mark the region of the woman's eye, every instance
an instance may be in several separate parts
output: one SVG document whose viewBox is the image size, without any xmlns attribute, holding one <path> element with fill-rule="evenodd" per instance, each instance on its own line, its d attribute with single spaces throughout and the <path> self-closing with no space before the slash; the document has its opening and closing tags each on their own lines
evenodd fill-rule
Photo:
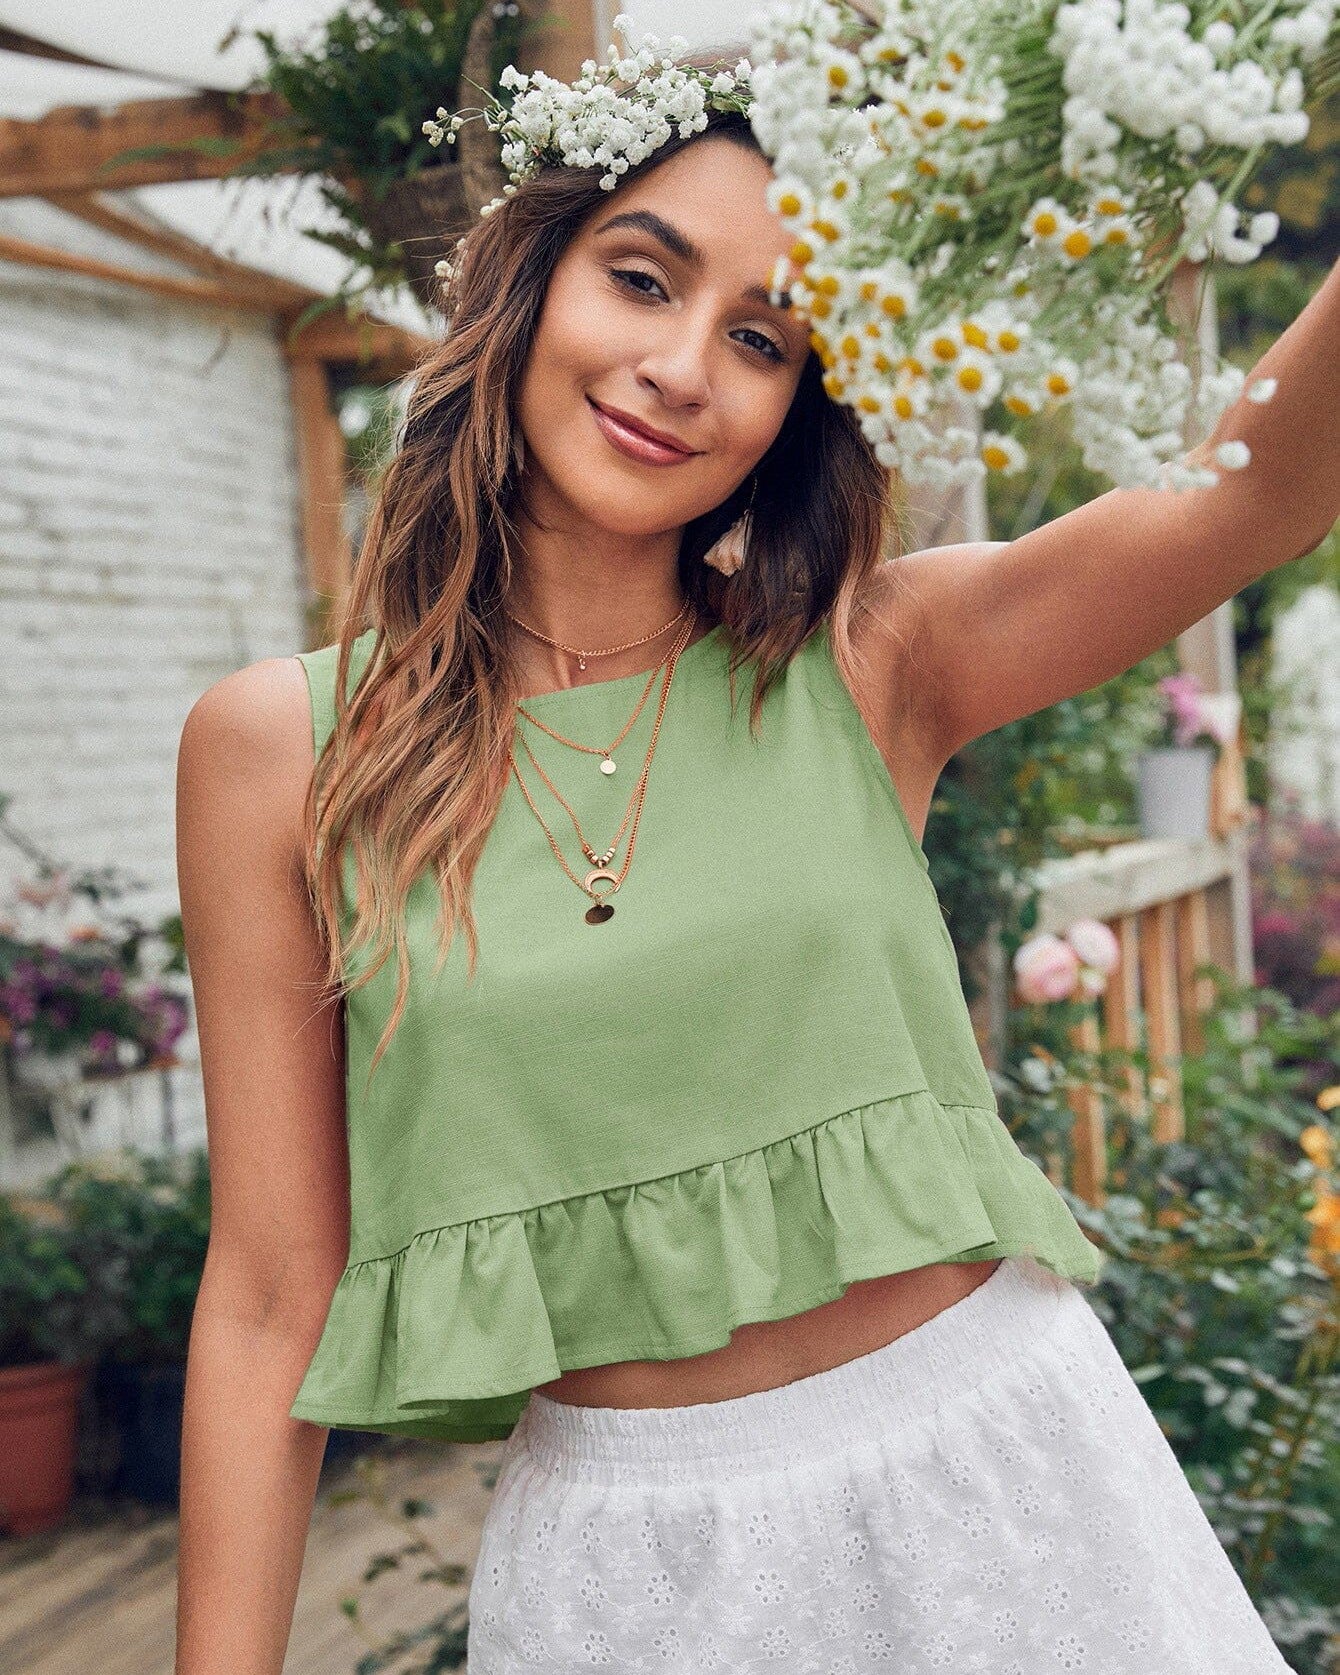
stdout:
<svg viewBox="0 0 1340 1675">
<path fill-rule="evenodd" d="M 755 338 L 764 346 L 762 351 L 767 358 L 779 361 L 784 361 L 786 357 L 784 352 L 767 335 L 745 327 L 745 335 Z"/>
<path fill-rule="evenodd" d="M 646 280 L 659 289 L 659 282 L 651 275 L 641 270 L 634 270 L 612 269 L 611 274 L 616 278 L 625 283 L 638 280 Z M 627 287 L 639 291 L 644 295 L 648 294 L 640 285 L 632 284 Z"/>
<path fill-rule="evenodd" d="M 652 294 L 636 281 L 645 281 L 661 291 L 660 283 L 654 276 L 642 270 L 610 269 L 610 273 L 619 283 L 643 296 Z M 761 347 L 756 350 L 770 361 L 783 362 L 786 358 L 785 352 L 764 333 L 745 327 L 743 335 L 755 339 Z"/>
</svg>

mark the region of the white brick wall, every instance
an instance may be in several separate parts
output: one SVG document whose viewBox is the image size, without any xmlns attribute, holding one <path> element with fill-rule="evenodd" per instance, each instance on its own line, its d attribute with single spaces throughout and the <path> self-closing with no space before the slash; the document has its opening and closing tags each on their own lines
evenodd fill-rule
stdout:
<svg viewBox="0 0 1340 1675">
<path fill-rule="evenodd" d="M 177 909 L 174 849 L 175 757 L 181 726 L 194 699 L 215 680 L 246 663 L 302 649 L 305 597 L 292 418 L 285 365 L 269 318 L 252 312 L 228 314 L 108 282 L 0 262 L 0 781 L 14 822 L 57 858 L 88 866 L 121 864 L 149 885 L 125 904 L 152 919 Z M 156 272 L 182 271 L 38 203 L 0 205 L 0 231 Z M 188 1138 L 203 1138 L 203 1101 L 195 1068 L 174 1075 L 177 1120 Z M 7 843 L 0 842 L 0 889 L 25 867 Z M 182 1057 L 195 1058 L 194 1032 L 181 1042 Z"/>
</svg>

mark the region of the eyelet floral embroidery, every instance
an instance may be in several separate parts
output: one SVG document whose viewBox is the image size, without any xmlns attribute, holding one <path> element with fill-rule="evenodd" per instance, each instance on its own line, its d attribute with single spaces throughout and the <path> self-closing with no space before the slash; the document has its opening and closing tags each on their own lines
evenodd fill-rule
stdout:
<svg viewBox="0 0 1340 1675">
<path fill-rule="evenodd" d="M 605 1457 L 595 1442 L 561 1456 L 527 1426 L 507 1440 L 470 1590 L 469 1675 L 515 1675 L 605 1668 L 644 1674 L 819 1675 L 1154 1675 L 1290 1675 L 1161 1431 L 1088 1299 L 1071 1287 L 1046 1330 L 1020 1333 L 1006 1348 L 986 1342 L 981 1376 L 916 1423 L 891 1403 L 838 1406 L 827 1430 L 805 1415 L 775 1448 L 749 1432 L 746 1406 L 738 1461 L 714 1445 Z"/>
</svg>

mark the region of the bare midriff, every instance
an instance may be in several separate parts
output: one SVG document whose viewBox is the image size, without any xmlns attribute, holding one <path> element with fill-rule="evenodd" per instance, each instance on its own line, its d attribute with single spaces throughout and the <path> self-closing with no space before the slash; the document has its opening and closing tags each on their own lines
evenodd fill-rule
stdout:
<svg viewBox="0 0 1340 1675">
<path fill-rule="evenodd" d="M 1000 1263 L 996 1260 L 939 1263 L 850 1283 L 840 1297 L 781 1320 L 741 1323 L 727 1343 L 709 1351 L 667 1360 L 636 1360 L 572 1369 L 536 1389 L 549 1398 L 578 1405 L 632 1408 L 675 1406 L 724 1400 L 776 1387 L 827 1370 L 884 1346 L 959 1301 L 985 1282 Z"/>
</svg>

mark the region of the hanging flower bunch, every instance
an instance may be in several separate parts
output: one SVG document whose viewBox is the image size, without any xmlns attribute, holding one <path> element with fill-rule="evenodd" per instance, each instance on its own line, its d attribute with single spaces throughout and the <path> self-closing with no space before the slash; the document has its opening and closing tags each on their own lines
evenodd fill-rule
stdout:
<svg viewBox="0 0 1340 1675">
<path fill-rule="evenodd" d="M 853 407 L 880 460 L 910 481 L 946 486 L 1021 468 L 1028 456 L 1006 422 L 1064 408 L 1087 467 L 1121 486 L 1191 486 L 1218 480 L 1216 470 L 1182 461 L 1188 415 L 1208 431 L 1241 391 L 1245 375 L 1228 363 L 1204 368 L 1197 387 L 1177 353 L 1163 292 L 1179 260 L 1249 262 L 1278 232 L 1274 214 L 1244 216 L 1235 201 L 1264 147 L 1299 143 L 1307 133 L 1305 68 L 1322 88 L 1336 35 L 1336 0 L 1190 0 L 893 0 L 871 7 L 848 0 L 781 0 L 753 16 L 751 124 L 775 166 L 769 202 L 797 236 L 772 278 L 776 294 L 789 289 L 808 318 L 830 396 Z M 1249 449 L 1237 440 L 1218 449 L 1216 464 L 1232 471 L 1248 464 Z M 1268 401 L 1274 381 L 1258 380 L 1247 395 Z M 982 413 L 982 433 L 964 418 Z"/>
</svg>

